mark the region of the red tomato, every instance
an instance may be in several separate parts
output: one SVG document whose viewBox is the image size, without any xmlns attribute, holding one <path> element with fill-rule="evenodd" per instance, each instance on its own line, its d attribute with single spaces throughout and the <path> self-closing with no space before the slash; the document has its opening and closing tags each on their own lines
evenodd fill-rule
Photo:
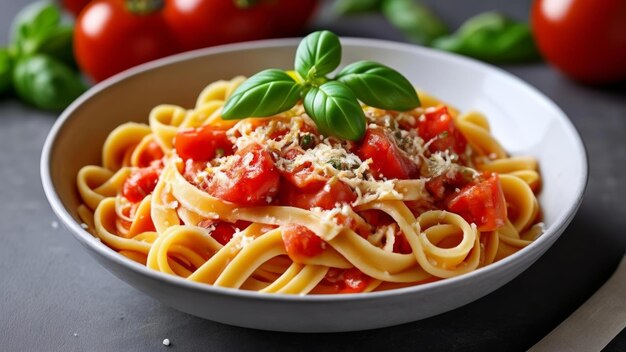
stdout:
<svg viewBox="0 0 626 352">
<path fill-rule="evenodd" d="M 626 79 L 626 0 L 536 0 L 533 4 L 531 18 L 534 33 L 539 49 L 547 60 L 567 75 L 577 80 L 590 83 L 604 83 Z"/>
<path fill-rule="evenodd" d="M 382 129 L 378 128 L 368 128 L 361 144 L 355 153 L 364 161 L 371 158 L 372 162 L 369 167 L 374 172 L 374 177 L 379 178 L 380 174 L 388 179 L 407 179 L 419 176 L 418 166 L 397 146 L 393 139 L 386 135 Z"/>
<path fill-rule="evenodd" d="M 76 21 L 74 36 L 74 51 L 77 62 L 82 71 L 95 81 L 100 81 L 133 66 L 172 54 L 179 50 L 159 12 L 139 14 L 131 12 L 126 6 L 127 2 L 120 0 L 99 0 L 91 3 L 82 11 Z"/>
<path fill-rule="evenodd" d="M 160 160 L 164 155 L 163 151 L 157 142 L 151 140 L 148 144 L 139 157 L 138 164 L 139 167 L 146 167 L 150 166 L 153 161 Z"/>
<path fill-rule="evenodd" d="M 274 15 L 275 35 L 280 36 L 298 36 L 303 27 L 311 17 L 317 6 L 317 0 L 276 0 L 271 6 L 273 7 L 271 11 Z"/>
<path fill-rule="evenodd" d="M 352 268 L 344 271 L 342 275 L 342 287 L 338 293 L 358 293 L 362 292 L 366 288 L 370 281 L 369 277 L 356 268 Z"/>
<path fill-rule="evenodd" d="M 189 50 L 221 44 L 266 38 L 271 37 L 273 30 L 271 20 L 271 13 L 268 9 L 268 3 L 262 2 L 250 7 L 243 9 L 236 6 L 235 1 L 229 0 L 166 0 L 163 15 L 177 40 L 185 50 Z"/>
<path fill-rule="evenodd" d="M 465 138 L 456 127 L 446 107 L 442 106 L 434 110 L 430 110 L 418 119 L 418 135 L 426 142 L 432 141 L 428 148 L 430 152 L 442 151 L 449 150 L 459 155 L 463 154 L 466 150 L 467 142 Z"/>
<path fill-rule="evenodd" d="M 280 180 L 280 175 L 274 164 L 270 154 L 258 144 L 251 144 L 235 153 L 239 158 L 231 169 L 226 170 L 226 179 L 219 177 L 215 177 L 209 181 L 207 188 L 207 192 L 213 196 L 231 202 L 246 206 L 269 204 L 277 194 Z"/>
<path fill-rule="evenodd" d="M 476 184 L 466 186 L 462 189 L 449 200 L 447 205 L 447 209 L 462 216 L 467 222 L 476 224 L 480 231 L 493 231 L 504 225 L 507 215 L 507 210 L 506 203 L 499 179 L 498 175 L 494 173 L 484 180 Z"/>
<path fill-rule="evenodd" d="M 393 252 L 396 253 L 407 254 L 412 253 L 412 249 L 406 237 L 403 232 L 399 232 L 395 234 L 395 236 L 393 248 Z"/>
<path fill-rule="evenodd" d="M 327 210 L 333 209 L 338 202 L 340 204 L 353 202 L 356 198 L 356 196 L 350 187 L 341 181 L 338 181 L 331 184 L 325 184 L 316 189 L 308 190 L 301 189 L 287 182 L 283 182 L 281 186 L 280 199 L 280 204 L 306 209 L 317 207 Z"/>
<path fill-rule="evenodd" d="M 200 222 L 197 226 L 203 227 L 211 230 L 209 235 L 214 238 L 218 242 L 223 245 L 226 245 L 232 238 L 234 234 L 238 229 L 243 230 L 251 224 L 249 222 L 240 220 L 235 223 L 231 223 L 218 220 L 208 219 Z"/>
<path fill-rule="evenodd" d="M 80 12 L 84 9 L 91 0 L 62 0 L 62 6 L 70 12 L 76 17 L 78 16 Z"/>
<path fill-rule="evenodd" d="M 431 194 L 436 201 L 444 200 L 458 188 L 462 188 L 470 183 L 474 183 L 474 178 L 470 175 L 465 175 L 460 172 L 455 172 L 453 173 L 447 172 L 443 174 L 432 178 L 427 181 L 425 185 L 426 190 Z"/>
<path fill-rule="evenodd" d="M 144 167 L 146 168 L 141 168 L 133 172 L 126 180 L 123 185 L 122 191 L 122 195 L 131 202 L 139 202 L 145 198 L 149 194 L 153 191 L 158 181 L 160 170 L 153 167 Z"/>
<path fill-rule="evenodd" d="M 304 226 L 293 224 L 288 224 L 283 227 L 282 236 L 288 256 L 295 262 L 301 262 L 306 259 L 316 256 L 322 253 L 325 247 L 325 242 L 321 239 L 313 232 Z"/>
<path fill-rule="evenodd" d="M 203 126 L 195 129 L 185 129 L 178 132 L 174 141 L 174 146 L 178 155 L 185 161 L 190 159 L 194 161 L 209 161 L 214 158 L 220 148 L 224 155 L 231 155 L 233 151 L 233 145 L 228 139 L 224 130 L 220 130 L 210 126 Z"/>
</svg>

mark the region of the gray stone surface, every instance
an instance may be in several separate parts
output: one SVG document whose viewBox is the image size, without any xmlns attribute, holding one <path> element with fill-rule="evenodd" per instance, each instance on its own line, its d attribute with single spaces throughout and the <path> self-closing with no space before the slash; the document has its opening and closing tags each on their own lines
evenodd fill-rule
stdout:
<svg viewBox="0 0 626 352">
<path fill-rule="evenodd" d="M 39 158 L 44 139 L 56 116 L 24 106 L 11 97 L 0 97 L 0 287 L 0 351 L 109 351 L 208 350 L 212 351 L 307 350 L 315 351 L 338 350 L 524 350 L 540 339 L 588 298 L 610 275 L 626 249 L 626 178 L 626 84 L 609 88 L 594 88 L 573 83 L 543 64 L 504 67 L 538 88 L 551 98 L 567 113 L 581 133 L 588 150 L 591 175 L 585 199 L 577 216 L 556 244 L 532 267 L 509 284 L 478 301 L 448 313 L 418 322 L 372 331 L 338 334 L 293 334 L 265 332 L 233 327 L 199 319 L 176 311 L 157 302 L 123 283 L 93 261 L 57 220 L 45 200 L 39 177 Z M 468 16 L 484 10 L 497 9 L 508 11 L 523 19 L 529 8 L 528 1 L 503 2 L 496 1 L 441 0 L 433 3 L 447 21 L 455 25 Z M 366 16 L 340 21 L 323 12 L 316 25 L 331 28 L 343 35 L 372 37 L 401 40 L 401 36 L 377 16 Z M 28 0 L 2 1 L 0 8 L 0 35 L 8 33 L 10 19 Z M 626 333 L 622 332 L 609 346 L 609 350 L 626 350 Z M 161 344 L 168 337 L 172 344 L 169 348 Z"/>
</svg>

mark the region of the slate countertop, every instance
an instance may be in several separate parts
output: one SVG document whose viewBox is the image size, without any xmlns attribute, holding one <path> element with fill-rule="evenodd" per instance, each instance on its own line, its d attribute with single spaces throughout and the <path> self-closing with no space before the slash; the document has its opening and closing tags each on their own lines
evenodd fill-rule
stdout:
<svg viewBox="0 0 626 352">
<path fill-rule="evenodd" d="M 479 350 L 484 351 L 525 350 L 549 332 L 589 297 L 610 275 L 626 250 L 626 106 L 626 84 L 609 88 L 596 88 L 580 85 L 566 79 L 543 63 L 502 67 L 538 88 L 561 107 L 577 127 L 587 147 L 591 173 L 585 198 L 577 215 L 557 243 L 532 267 L 507 285 L 480 300 L 450 312 L 432 318 L 395 327 L 369 331 L 337 334 L 293 334 L 266 332 L 228 326 L 200 319 L 174 310 L 137 291 L 113 276 L 93 260 L 58 222 L 44 196 L 39 176 L 39 158 L 44 139 L 57 115 L 31 109 L 12 99 L 0 98 L 0 178 L 4 185 L 0 192 L 0 351 L 147 351 L 170 350 L 253 351 L 296 350 L 300 351 L 353 350 L 424 350 Z M 402 41 L 402 36 L 377 15 L 366 15 L 348 19 L 334 18 L 323 8 L 314 26 L 329 28 L 341 35 L 379 38 Z M 448 23 L 457 26 L 464 19 L 481 11 L 497 9 L 525 19 L 530 5 L 529 1 L 504 2 L 495 0 L 468 1 L 462 0 L 429 1 Z M 0 14 L 0 34 L 7 35 L 12 17 L 28 0 L 2 2 Z M 607 350 L 626 350 L 626 331 L 608 345 Z M 173 344 L 168 347 L 161 345 L 166 337 Z"/>
</svg>

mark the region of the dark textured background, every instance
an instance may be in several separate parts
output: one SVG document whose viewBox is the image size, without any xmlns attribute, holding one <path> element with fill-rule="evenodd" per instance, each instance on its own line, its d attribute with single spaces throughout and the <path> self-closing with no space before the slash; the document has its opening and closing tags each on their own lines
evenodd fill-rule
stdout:
<svg viewBox="0 0 626 352">
<path fill-rule="evenodd" d="M 0 98 L 0 217 L 0 350 L 5 351 L 149 351 L 166 350 L 161 341 L 168 337 L 172 343 L 171 350 L 249 351 L 258 350 L 398 350 L 427 350 L 488 351 L 525 350 L 546 334 L 580 305 L 610 276 L 626 249 L 626 179 L 626 85 L 600 89 L 579 85 L 564 78 L 543 63 L 503 67 L 537 87 L 552 99 L 567 113 L 581 133 L 588 150 L 591 175 L 585 199 L 577 216 L 556 244 L 532 267 L 509 284 L 478 301 L 453 311 L 422 321 L 379 330 L 340 334 L 292 334 L 265 332 L 227 326 L 180 313 L 155 301 L 127 285 L 96 264 L 62 226 L 55 227 L 56 219 L 45 200 L 39 177 L 39 158 L 44 139 L 56 116 L 29 108 L 12 99 Z M 431 0 L 432 5 L 448 23 L 455 27 L 469 16 L 487 10 L 501 10 L 521 19 L 527 18 L 530 1 L 503 1 Z M 380 38 L 401 41 L 402 36 L 377 15 L 358 16 L 350 19 L 336 19 L 323 9 L 315 26 L 329 28 L 342 35 Z M 7 36 L 11 18 L 28 0 L 2 1 L 0 8 L 0 35 Z M 626 333 L 622 332 L 606 350 L 626 350 Z"/>
</svg>

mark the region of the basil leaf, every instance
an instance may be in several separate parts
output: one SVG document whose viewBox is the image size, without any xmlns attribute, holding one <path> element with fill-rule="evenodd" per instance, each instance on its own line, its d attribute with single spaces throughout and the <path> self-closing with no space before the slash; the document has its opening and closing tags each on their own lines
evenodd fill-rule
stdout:
<svg viewBox="0 0 626 352">
<path fill-rule="evenodd" d="M 13 67 L 12 59 L 7 48 L 0 48 L 0 94 L 2 94 L 10 89 L 12 84 L 12 65 Z"/>
<path fill-rule="evenodd" d="M 364 136 L 366 122 L 364 113 L 356 98 L 350 89 L 342 83 L 337 81 L 330 81 L 323 84 L 319 87 L 312 87 L 305 96 L 303 104 L 306 112 L 315 122 L 320 133 L 350 140 L 359 140 Z"/>
<path fill-rule="evenodd" d="M 225 104 L 222 111 L 222 118 L 227 120 L 232 119 L 239 119 L 249 117 L 264 117 L 271 116 L 289 109 L 295 105 L 301 97 L 302 86 L 296 83 L 293 78 L 283 71 L 278 69 L 267 69 L 256 74 L 248 79 L 240 85 L 228 99 Z"/>
<path fill-rule="evenodd" d="M 312 81 L 316 78 L 322 77 L 337 68 L 341 59 L 341 47 L 339 39 L 334 33 L 326 30 L 311 33 L 302 40 L 297 48 L 295 62 L 295 69 L 305 80 Z"/>
<path fill-rule="evenodd" d="M 16 16 L 12 24 L 12 41 L 21 47 L 22 41 L 29 38 L 33 38 L 44 34 L 48 31 L 57 27 L 61 20 L 61 14 L 60 10 L 55 4 L 50 1 L 38 1 L 23 8 Z"/>
<path fill-rule="evenodd" d="M 421 105 L 415 89 L 407 79 L 398 72 L 384 65 L 371 61 L 359 61 L 345 67 L 338 75 L 336 79 L 345 84 L 351 89 L 359 100 L 370 106 L 385 109 L 405 111 Z"/>
<path fill-rule="evenodd" d="M 378 11 L 381 5 L 382 0 L 336 0 L 333 5 L 333 11 L 339 15 L 350 15 L 371 12 Z"/>
<path fill-rule="evenodd" d="M 539 59 L 540 55 L 533 38 L 531 29 L 527 23 L 518 22 L 498 13 L 490 12 L 478 15 L 467 20 L 455 34 L 440 38 L 432 43 L 433 47 L 444 50 L 476 58 L 485 61 L 501 63 L 508 62 L 523 62 Z"/>
<path fill-rule="evenodd" d="M 428 45 L 435 39 L 448 33 L 448 28 L 431 10 L 420 1 L 410 0 L 384 0 L 381 8 L 384 15 L 392 25 L 399 29 L 410 41 L 423 45 Z"/>
<path fill-rule="evenodd" d="M 37 53 L 49 55 L 63 62 L 72 66 L 75 66 L 75 61 L 73 53 L 73 27 L 69 25 L 63 25 L 47 31 L 43 34 L 32 39 L 27 39 L 26 42 L 32 43 L 30 46 L 29 51 L 24 50 L 24 54 L 29 55 Z"/>
<path fill-rule="evenodd" d="M 37 54 L 37 55 L 21 59 L 16 64 L 13 74 L 14 87 L 17 94 L 25 101 L 39 108 L 53 110 L 60 110 L 64 108 L 84 92 L 86 88 L 80 78 L 80 76 L 66 65 L 55 59 L 45 55 Z"/>
</svg>

